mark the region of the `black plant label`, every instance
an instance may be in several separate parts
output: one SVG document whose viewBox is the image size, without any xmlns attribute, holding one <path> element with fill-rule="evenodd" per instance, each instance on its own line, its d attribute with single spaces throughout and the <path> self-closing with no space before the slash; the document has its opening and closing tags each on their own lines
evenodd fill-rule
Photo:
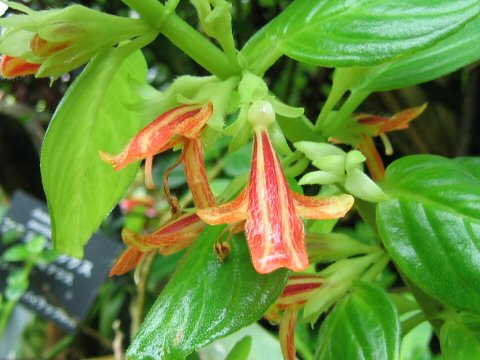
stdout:
<svg viewBox="0 0 480 360">
<path fill-rule="evenodd" d="M 45 264 L 36 264 L 29 278 L 30 282 L 27 290 L 21 298 L 20 303 L 33 310 L 46 319 L 55 323 L 60 327 L 69 332 L 74 332 L 87 314 L 101 286 L 105 280 L 115 258 L 118 254 L 122 247 L 121 243 L 113 240 L 100 232 L 96 232 L 85 247 L 85 256 L 81 259 L 74 258 L 67 255 L 60 255 L 55 261 Z M 36 236 L 41 236 L 47 239 L 47 247 L 52 247 L 50 218 L 48 214 L 47 206 L 42 202 L 23 192 L 17 192 L 13 197 L 10 209 L 0 224 L 0 235 L 15 229 L 23 234 L 17 241 L 26 243 Z M 6 281 L 8 274 L 22 266 L 22 263 L 6 262 L 0 258 L 0 291 L 4 290 L 6 286 Z M 5 245 L 0 241 L 0 255 L 5 249 Z"/>
</svg>

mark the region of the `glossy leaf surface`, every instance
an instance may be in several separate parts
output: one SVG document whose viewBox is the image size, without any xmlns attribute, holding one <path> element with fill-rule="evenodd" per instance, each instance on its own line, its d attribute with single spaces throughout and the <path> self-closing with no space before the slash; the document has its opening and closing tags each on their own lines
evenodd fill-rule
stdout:
<svg viewBox="0 0 480 360">
<path fill-rule="evenodd" d="M 282 269 L 267 275 L 257 274 L 252 266 L 246 241 L 243 236 L 236 236 L 231 243 L 231 253 L 223 264 L 217 259 L 212 247 L 224 228 L 224 226 L 206 228 L 186 255 L 174 275 L 153 306 L 127 352 L 128 358 L 133 360 L 142 359 L 184 359 L 189 353 L 206 345 L 218 338 L 226 336 L 259 319 L 270 305 L 280 294 L 286 283 L 288 272 Z"/>
<path fill-rule="evenodd" d="M 480 212 L 480 158 L 462 158 L 453 160 L 431 155 L 418 155 L 403 158 L 390 165 L 386 173 L 386 178 L 383 188 L 392 199 L 379 204 L 377 210 L 377 223 L 380 235 L 389 253 L 402 272 L 417 286 L 430 295 L 445 303 L 458 308 L 479 312 L 480 306 Z"/>
<path fill-rule="evenodd" d="M 427 3 L 422 0 L 388 1 L 370 0 L 323 0 L 319 1 L 307 0 L 296 0 L 285 11 L 270 24 L 265 33 L 282 53 L 297 60 L 315 65 L 332 66 L 373 65 L 394 57 L 427 47 L 461 27 L 480 12 L 480 6 L 477 0 L 432 0 Z"/>
<path fill-rule="evenodd" d="M 137 100 L 137 96 L 130 86 L 130 78 L 143 82 L 146 76 L 146 63 L 141 53 L 136 53 L 123 62 L 126 55 L 121 47 L 104 52 L 93 59 L 71 86 L 54 115 L 47 132 L 42 149 L 41 160 L 42 179 L 48 203 L 51 218 L 53 240 L 56 250 L 78 257 L 83 256 L 83 247 L 108 213 L 123 196 L 134 178 L 137 167 L 131 166 L 119 172 L 114 172 L 111 166 L 103 162 L 98 155 L 98 150 L 119 151 L 144 124 L 141 115 L 128 110 L 125 105 Z"/>
<path fill-rule="evenodd" d="M 440 335 L 440 339 L 442 354 L 445 360 L 453 360 L 476 359 L 480 353 L 480 317 L 468 313 L 464 313 L 447 320 L 441 329 Z"/>
<path fill-rule="evenodd" d="M 338 303 L 322 325 L 319 334 L 319 344 L 314 359 L 321 360 L 347 359 L 352 360 L 398 359 L 400 344 L 400 326 L 395 308 L 384 291 L 368 283 L 357 281 L 351 294 Z"/>
<path fill-rule="evenodd" d="M 475 62 L 480 60 L 480 47 L 473 44 L 480 44 L 480 17 L 469 23 L 464 28 L 433 46 L 414 54 L 403 57 L 398 60 L 380 65 L 367 70 L 362 76 L 363 79 L 352 88 L 356 90 L 386 91 L 410 86 L 435 79 Z M 339 71 L 345 71 L 340 68 Z"/>
</svg>

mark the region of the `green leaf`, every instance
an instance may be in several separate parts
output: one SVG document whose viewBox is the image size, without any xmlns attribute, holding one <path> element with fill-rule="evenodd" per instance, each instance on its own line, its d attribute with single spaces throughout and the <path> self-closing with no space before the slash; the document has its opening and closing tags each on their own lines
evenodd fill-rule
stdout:
<svg viewBox="0 0 480 360">
<path fill-rule="evenodd" d="M 392 58 L 428 47 L 456 30 L 480 13 L 480 7 L 477 0 L 430 0 L 427 5 L 424 0 L 384 1 L 374 0 L 296 0 L 270 24 L 264 32 L 271 44 L 284 54 L 299 61 L 315 65 L 335 67 L 340 66 L 369 65 L 377 64 Z"/>
<path fill-rule="evenodd" d="M 224 158 L 224 170 L 226 174 L 232 177 L 235 177 L 240 175 L 249 173 L 250 169 L 250 165 L 252 152 L 252 144 L 248 144 L 233 152 L 227 154 Z"/>
<path fill-rule="evenodd" d="M 18 301 L 28 288 L 29 284 L 28 275 L 23 269 L 14 271 L 8 276 L 7 281 L 7 286 L 5 290 L 5 297 L 10 301 Z"/>
<path fill-rule="evenodd" d="M 12 262 L 23 261 L 27 260 L 30 256 L 30 253 L 27 248 L 26 244 L 20 244 L 9 247 L 2 256 L 3 259 L 8 262 Z"/>
<path fill-rule="evenodd" d="M 139 51 L 124 61 L 128 54 L 121 47 L 103 52 L 93 59 L 72 85 L 55 113 L 48 129 L 42 149 L 41 164 L 42 178 L 52 222 L 52 236 L 56 250 L 78 257 L 83 256 L 83 247 L 111 209 L 123 196 L 134 178 L 138 164 L 130 166 L 118 172 L 114 172 L 111 166 L 102 162 L 98 154 L 99 150 L 114 153 L 120 152 L 127 142 L 144 124 L 140 114 L 129 111 L 125 105 L 133 102 L 138 98 L 130 86 L 130 79 L 144 80 L 146 76 L 146 65 L 143 57 Z"/>
<path fill-rule="evenodd" d="M 314 130 L 313 126 L 309 120 L 304 116 L 297 118 L 289 118 L 278 115 L 277 117 L 277 121 L 286 138 L 292 142 L 304 141 L 319 141 L 319 135 Z"/>
<path fill-rule="evenodd" d="M 432 327 L 429 322 L 424 322 L 417 326 L 405 335 L 402 340 L 400 354 L 400 360 L 431 360 L 432 358 L 430 347 L 429 347 L 433 332 Z"/>
<path fill-rule="evenodd" d="M 480 317 L 472 314 L 463 313 L 457 316 L 457 315 L 447 320 L 441 329 L 440 338 L 440 343 L 444 360 L 454 360 L 477 359 L 480 352 Z"/>
<path fill-rule="evenodd" d="M 388 167 L 383 188 L 392 199 L 379 204 L 377 208 L 377 223 L 380 235 L 390 255 L 402 272 L 417 286 L 428 294 L 442 302 L 461 309 L 466 309 L 478 313 L 480 308 L 480 266 L 480 184 L 480 158 L 465 158 L 453 160 L 431 155 L 419 155 L 406 157 L 396 161 Z"/>
<path fill-rule="evenodd" d="M 453 35 L 441 41 L 434 46 L 418 52 L 410 56 L 403 57 L 398 60 L 367 69 L 367 71 L 362 73 L 362 80 L 358 82 L 351 88 L 355 90 L 386 91 L 406 87 L 432 80 L 452 72 L 472 63 L 480 59 L 480 46 L 471 46 L 480 43 L 480 17 L 477 18 Z M 337 71 L 349 71 L 346 69 L 337 69 Z"/>
<path fill-rule="evenodd" d="M 228 335 L 259 319 L 269 306 L 280 294 L 286 283 L 288 272 L 283 269 L 267 275 L 259 275 L 253 268 L 244 236 L 236 236 L 231 243 L 231 252 L 224 263 L 220 262 L 214 253 L 213 246 L 224 229 L 224 225 L 206 228 L 183 259 L 178 269 L 153 306 L 127 352 L 127 357 L 132 360 L 143 359 L 183 359 L 190 353 L 221 337 Z"/>
<path fill-rule="evenodd" d="M 333 310 L 321 326 L 319 335 L 320 341 L 315 356 L 317 360 L 329 359 L 370 360 L 381 359 L 385 360 L 392 359 L 398 359 L 400 343 L 400 326 L 395 307 L 384 291 L 368 283 L 357 281 L 351 294 L 337 304 Z"/>
<path fill-rule="evenodd" d="M 229 353 L 225 360 L 248 360 L 252 345 L 252 337 L 250 336 L 246 336 L 241 339 L 241 340 L 237 342 Z"/>
</svg>

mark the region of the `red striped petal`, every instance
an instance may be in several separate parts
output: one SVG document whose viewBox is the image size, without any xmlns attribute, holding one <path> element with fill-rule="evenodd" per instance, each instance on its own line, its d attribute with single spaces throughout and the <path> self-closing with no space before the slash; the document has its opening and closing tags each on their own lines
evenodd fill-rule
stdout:
<svg viewBox="0 0 480 360">
<path fill-rule="evenodd" d="M 426 103 L 420 106 L 409 108 L 395 114 L 391 118 L 367 114 L 361 114 L 355 117 L 360 123 L 368 128 L 372 131 L 374 136 L 377 136 L 383 133 L 399 130 L 405 129 L 409 127 L 409 123 L 423 113 L 427 106 Z"/>
<path fill-rule="evenodd" d="M 188 119 L 196 116 L 200 111 L 199 105 L 190 106 L 181 106 L 173 109 L 163 114 L 154 121 L 141 130 L 129 143 L 120 154 L 116 155 L 107 154 L 101 151 L 99 153 L 100 157 L 106 162 L 110 163 L 117 171 L 134 161 L 141 160 L 155 155 L 171 148 L 179 143 L 182 139 L 175 132 L 175 127 Z"/>
<path fill-rule="evenodd" d="M 164 255 L 178 251 L 190 245 L 201 232 L 204 228 L 206 224 L 195 214 L 185 214 L 164 225 L 151 234 L 147 235 L 140 235 L 128 229 L 123 229 L 122 234 L 122 238 L 125 243 L 138 249 L 145 252 L 150 250 L 157 249 Z"/>
<path fill-rule="evenodd" d="M 17 57 L 13 57 L 6 55 L 2 55 L 0 62 L 0 73 L 2 77 L 7 79 L 22 76 L 35 74 L 41 66 L 40 64 L 34 64 L 26 61 L 26 60 Z"/>
<path fill-rule="evenodd" d="M 289 309 L 284 312 L 280 324 L 279 335 L 281 346 L 282 351 L 284 360 L 295 360 L 295 329 L 297 321 L 298 313 L 298 309 Z"/>
<path fill-rule="evenodd" d="M 304 230 L 302 221 L 296 212 L 293 198 L 278 158 L 274 152 L 265 128 L 256 128 L 250 178 L 248 189 L 248 208 L 249 216 L 246 222 L 246 236 L 251 252 L 253 264 L 258 273 L 269 273 L 281 267 L 285 267 L 297 271 L 306 269 L 309 265 L 304 243 Z"/>
<path fill-rule="evenodd" d="M 208 224 L 213 225 L 236 223 L 244 220 L 248 218 L 247 209 L 247 192 L 245 188 L 235 199 L 228 203 L 216 206 L 203 209 L 197 209 L 198 216 Z"/>
<path fill-rule="evenodd" d="M 350 195 L 345 194 L 334 196 L 316 197 L 306 196 L 292 192 L 295 203 L 295 207 L 297 212 L 301 217 L 311 219 L 333 219 L 342 217 L 352 208 L 355 199 Z"/>
<path fill-rule="evenodd" d="M 130 247 L 122 253 L 117 259 L 108 276 L 122 275 L 128 272 L 134 268 L 140 261 L 144 253 L 133 247 Z"/>
<path fill-rule="evenodd" d="M 215 206 L 215 198 L 211 190 L 208 180 L 206 172 L 202 145 L 200 139 L 186 140 L 184 142 L 184 147 L 182 152 L 185 174 L 189 188 L 192 194 L 196 207 L 200 209 Z"/>
</svg>

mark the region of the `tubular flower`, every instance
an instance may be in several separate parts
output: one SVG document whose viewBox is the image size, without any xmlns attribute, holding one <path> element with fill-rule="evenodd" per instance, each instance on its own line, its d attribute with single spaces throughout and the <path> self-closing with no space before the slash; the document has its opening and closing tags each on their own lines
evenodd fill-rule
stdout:
<svg viewBox="0 0 480 360">
<path fill-rule="evenodd" d="M 0 60 L 0 74 L 5 78 L 13 78 L 21 76 L 30 75 L 35 74 L 38 70 L 40 68 L 40 64 L 35 64 L 27 62 L 27 61 L 17 57 L 11 57 L 7 55 L 3 55 Z"/>
<path fill-rule="evenodd" d="M 197 214 L 206 222 L 212 225 L 245 221 L 245 231 L 254 267 L 258 273 L 269 273 L 281 267 L 285 267 L 297 271 L 306 269 L 309 264 L 304 242 L 304 229 L 301 217 L 319 219 L 331 219 L 343 216 L 353 206 L 353 197 L 345 195 L 317 198 L 300 195 L 290 190 L 279 160 L 274 151 L 268 136 L 266 127 L 273 120 L 271 115 L 262 113 L 272 111 L 270 103 L 264 102 L 260 107 L 259 119 L 255 115 L 253 151 L 250 176 L 247 186 L 236 198 L 229 203 L 204 209 L 197 209 Z"/>
<path fill-rule="evenodd" d="M 317 289 L 322 286 L 324 279 L 318 276 L 312 275 L 294 275 L 289 278 L 286 287 L 283 292 L 273 305 L 268 310 L 264 317 L 269 321 L 273 323 L 280 323 L 280 329 L 279 333 L 282 352 L 286 360 L 295 360 L 295 344 L 294 333 L 299 311 L 308 300 L 311 294 Z"/>
<path fill-rule="evenodd" d="M 357 146 L 366 158 L 366 163 L 371 175 L 374 180 L 381 180 L 384 176 L 385 168 L 381 157 L 376 148 L 371 136 L 380 136 L 385 145 L 387 156 L 392 153 L 391 145 L 385 133 L 405 129 L 409 127 L 409 123 L 423 113 L 427 105 L 426 103 L 421 106 L 409 108 L 398 113 L 389 118 L 385 117 L 367 114 L 358 114 L 355 118 L 363 130 L 360 134 L 361 139 Z"/>
<path fill-rule="evenodd" d="M 110 272 L 110 276 L 125 274 L 136 266 L 140 261 L 144 255 L 153 251 L 157 251 L 166 256 L 179 251 L 189 246 L 201 232 L 205 228 L 205 223 L 195 214 L 184 214 L 161 227 L 153 233 L 148 235 L 140 235 L 128 229 L 123 229 L 122 234 L 122 239 L 129 247 L 119 256 Z"/>
<path fill-rule="evenodd" d="M 83 64 L 89 60 L 104 48 L 113 46 L 125 40 L 132 39 L 148 31 L 148 27 L 142 20 L 125 18 L 102 13 L 79 5 L 70 6 L 64 9 L 59 9 L 43 11 L 34 11 L 18 4 L 9 3 L 10 6 L 25 13 L 0 19 L 0 26 L 6 29 L 0 37 L 0 54 L 3 54 L 0 70 L 3 77 L 10 78 L 31 74 L 37 77 L 57 77 Z"/>
<path fill-rule="evenodd" d="M 202 107 L 199 105 L 186 105 L 175 108 L 161 115 L 155 120 L 141 130 L 118 155 L 111 155 L 100 151 L 99 154 L 102 159 L 113 166 L 115 171 L 120 170 L 132 162 L 145 159 L 145 179 L 147 187 L 154 188 L 152 173 L 153 156 L 172 148 L 177 145 L 181 144 L 184 139 L 194 139 L 199 138 L 202 130 L 206 124 L 213 112 L 212 102 Z"/>
<path fill-rule="evenodd" d="M 196 214 L 184 214 L 166 224 L 151 234 L 145 235 L 138 234 L 128 229 L 122 230 L 122 238 L 125 244 L 129 246 L 119 257 L 110 272 L 110 276 L 117 275 L 121 275 L 131 270 L 140 262 L 144 255 L 153 251 L 157 251 L 166 257 L 191 245 L 206 225 Z M 202 146 L 200 139 L 185 139 L 180 160 L 183 161 L 185 173 L 188 185 L 191 190 L 197 209 L 215 205 L 215 199 L 209 186 L 204 163 Z"/>
</svg>

